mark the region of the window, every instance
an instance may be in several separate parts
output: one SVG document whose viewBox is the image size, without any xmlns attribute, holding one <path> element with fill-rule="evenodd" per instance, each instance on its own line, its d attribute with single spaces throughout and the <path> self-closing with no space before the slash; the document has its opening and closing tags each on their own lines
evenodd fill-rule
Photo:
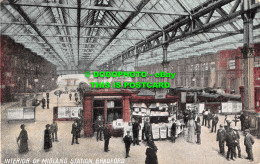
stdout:
<svg viewBox="0 0 260 164">
<path fill-rule="evenodd" d="M 235 69 L 236 68 L 235 63 L 235 59 L 232 59 L 228 61 L 228 68 L 231 69 Z"/>
<path fill-rule="evenodd" d="M 121 119 L 122 117 L 122 101 L 120 100 L 108 100 L 107 103 L 107 122 L 110 123 L 114 120 Z"/>
<path fill-rule="evenodd" d="M 260 56 L 258 56 L 254 58 L 254 67 L 260 67 Z"/>
<path fill-rule="evenodd" d="M 210 65 L 210 70 L 214 71 L 215 69 L 215 62 L 211 62 Z"/>
</svg>

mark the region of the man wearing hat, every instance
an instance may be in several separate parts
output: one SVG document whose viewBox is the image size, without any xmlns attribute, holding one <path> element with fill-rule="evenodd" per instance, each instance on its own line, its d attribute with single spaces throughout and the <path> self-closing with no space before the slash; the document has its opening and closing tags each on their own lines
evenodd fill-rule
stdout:
<svg viewBox="0 0 260 164">
<path fill-rule="evenodd" d="M 109 147 L 109 141 L 111 137 L 111 135 L 108 129 L 108 125 L 106 122 L 104 129 L 104 151 L 107 152 L 109 151 L 108 145 Z"/>
<path fill-rule="evenodd" d="M 49 127 L 50 129 L 50 125 L 48 124 L 47 123 L 46 128 L 44 132 L 44 149 L 46 152 L 49 151 L 50 148 L 52 148 L 52 146 L 51 133 Z"/>
<path fill-rule="evenodd" d="M 216 134 L 216 129 L 219 119 L 216 113 L 213 114 L 212 123 L 212 127 L 211 131 L 213 134 L 213 129 Z"/>
<path fill-rule="evenodd" d="M 176 129 L 176 122 L 174 118 L 172 120 L 173 122 L 171 128 L 172 142 L 175 143 Z"/>
<path fill-rule="evenodd" d="M 123 140 L 125 144 L 126 154 L 125 158 L 130 157 L 129 155 L 130 147 L 130 146 L 133 141 L 131 135 L 130 137 L 130 132 L 128 129 L 127 134 L 123 139 Z"/>
<path fill-rule="evenodd" d="M 252 161 L 254 161 L 253 156 L 252 149 L 254 142 L 254 140 L 250 133 L 250 130 L 248 129 L 246 129 L 245 132 L 244 144 L 246 147 L 246 151 L 248 155 L 249 156 L 245 159 L 248 159 Z"/>
<path fill-rule="evenodd" d="M 236 144 L 236 135 L 233 129 L 230 127 L 229 130 L 226 130 L 226 144 L 228 148 L 227 156 L 227 160 L 229 160 L 229 156 L 231 156 L 231 160 L 234 160 L 233 155 L 234 157 L 234 152 Z"/>
<path fill-rule="evenodd" d="M 220 124 L 220 127 L 217 132 L 217 137 L 216 141 L 220 142 L 219 143 L 220 154 L 225 155 L 224 144 L 224 143 L 226 139 L 226 133 L 225 129 L 224 129 L 222 124 Z"/>
<path fill-rule="evenodd" d="M 75 118 L 73 125 L 72 123 L 72 128 L 71 132 L 72 136 L 72 141 L 71 145 L 75 144 L 74 143 L 74 138 L 76 140 L 76 144 L 80 144 L 78 142 L 78 124 L 76 119 Z"/>
<path fill-rule="evenodd" d="M 235 159 L 237 157 L 236 154 L 236 147 L 238 150 L 238 157 L 241 158 L 242 158 L 241 155 L 240 141 L 238 140 L 240 140 L 240 136 L 238 130 L 239 129 L 235 126 L 236 127 L 233 127 L 234 132 L 236 135 L 236 140 L 235 141 L 236 145 L 235 143 L 234 154 Z"/>
<path fill-rule="evenodd" d="M 134 128 L 132 130 L 133 134 L 134 142 L 133 140 L 133 145 L 136 145 L 134 144 L 139 145 L 139 131 L 141 128 L 140 124 L 139 124 L 137 119 L 136 119 L 132 126 Z"/>
</svg>

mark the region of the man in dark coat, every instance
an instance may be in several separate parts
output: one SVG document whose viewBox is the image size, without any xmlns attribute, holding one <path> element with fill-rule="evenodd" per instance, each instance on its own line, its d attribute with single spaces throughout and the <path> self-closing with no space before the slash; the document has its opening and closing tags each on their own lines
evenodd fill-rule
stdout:
<svg viewBox="0 0 260 164">
<path fill-rule="evenodd" d="M 171 130 L 172 140 L 170 140 L 174 143 L 175 143 L 176 135 L 176 123 L 175 119 L 172 119 L 173 123 L 172 122 Z"/>
<path fill-rule="evenodd" d="M 96 138 L 98 142 L 98 140 L 102 141 L 102 137 L 103 125 L 102 121 L 101 116 L 98 116 L 97 120 L 95 122 L 95 128 L 97 133 Z"/>
<path fill-rule="evenodd" d="M 49 127 L 51 126 L 48 124 L 47 123 L 46 128 L 44 134 L 44 149 L 46 152 L 49 151 L 50 148 L 52 148 L 52 146 L 51 133 Z"/>
<path fill-rule="evenodd" d="M 158 164 L 157 153 L 158 148 L 156 147 L 153 141 L 149 142 L 148 146 L 149 146 L 146 150 L 146 157 L 145 164 Z"/>
<path fill-rule="evenodd" d="M 109 147 L 109 141 L 111 137 L 111 135 L 108 129 L 107 124 L 106 124 L 104 128 L 104 141 L 105 139 L 104 144 L 104 151 L 107 152 L 109 151 L 108 145 Z"/>
<path fill-rule="evenodd" d="M 49 98 L 47 98 L 47 109 L 49 109 Z"/>
<path fill-rule="evenodd" d="M 69 95 L 70 101 L 71 101 L 72 96 L 71 92 Z"/>
<path fill-rule="evenodd" d="M 123 140 L 125 144 L 126 154 L 125 158 L 130 157 L 129 154 L 131 144 L 133 141 L 131 136 L 130 135 L 130 131 L 127 131 L 127 135 L 123 138 Z"/>
<path fill-rule="evenodd" d="M 144 131 L 147 143 L 149 143 L 150 139 L 151 141 L 151 136 L 152 130 L 151 125 L 147 119 L 144 124 Z"/>
<path fill-rule="evenodd" d="M 228 161 L 229 159 L 230 154 L 231 156 L 231 160 L 234 160 L 233 155 L 234 157 L 234 151 L 236 143 L 236 135 L 233 129 L 231 127 L 230 129 L 226 131 L 226 145 L 228 146 L 227 159 Z"/>
<path fill-rule="evenodd" d="M 189 115 L 187 111 L 185 111 L 183 112 L 184 120 L 185 127 L 187 127 L 187 124 L 189 119 Z"/>
<path fill-rule="evenodd" d="M 208 128 L 211 128 L 210 123 L 210 122 L 213 118 L 213 114 L 209 111 L 208 112 L 207 120 L 208 122 Z"/>
<path fill-rule="evenodd" d="M 19 152 L 20 153 L 25 153 L 29 151 L 28 146 L 28 135 L 26 130 L 25 129 L 25 125 L 23 124 L 19 127 L 22 129 L 18 138 L 17 139 L 17 143 L 18 143 L 20 139 Z"/>
<path fill-rule="evenodd" d="M 139 131 L 141 128 L 139 122 L 138 124 L 138 120 L 135 120 L 135 121 L 132 126 L 134 127 L 132 128 L 133 134 L 133 147 L 136 143 L 136 145 L 139 145 Z"/>
<path fill-rule="evenodd" d="M 43 110 L 45 107 L 45 103 L 46 101 L 44 97 L 42 99 L 42 106 Z"/>
<path fill-rule="evenodd" d="M 248 157 L 245 159 L 248 159 L 252 161 L 254 161 L 252 149 L 254 142 L 254 140 L 250 133 L 250 130 L 248 129 L 246 129 L 245 132 L 244 145 L 246 146 L 246 150 Z"/>
<path fill-rule="evenodd" d="M 75 118 L 73 125 L 72 123 L 72 128 L 71 132 L 72 136 L 72 144 L 71 145 L 75 144 L 74 143 L 74 138 L 76 140 L 76 144 L 80 144 L 78 142 L 78 124 L 76 119 Z"/>
<path fill-rule="evenodd" d="M 216 129 L 219 119 L 217 115 L 217 114 L 214 113 L 212 120 L 212 127 L 211 131 L 213 134 L 213 129 L 216 134 Z"/>
<path fill-rule="evenodd" d="M 236 145 L 235 143 L 234 154 L 235 159 L 237 156 L 236 151 L 236 147 L 238 150 L 238 157 L 241 158 L 242 158 L 241 155 L 240 140 L 240 136 L 238 130 L 238 128 L 236 127 L 233 128 L 235 135 L 236 133 L 236 143 L 235 141 Z"/>
<path fill-rule="evenodd" d="M 197 142 L 195 143 L 200 144 L 201 144 L 201 137 L 200 139 L 201 131 L 201 127 L 200 123 L 197 123 L 196 126 Z"/>
<path fill-rule="evenodd" d="M 241 122 L 241 131 L 244 131 L 245 127 L 244 128 L 245 116 L 243 112 L 241 112 L 241 114 L 239 118 Z"/>
<path fill-rule="evenodd" d="M 224 143 L 226 139 L 226 133 L 225 129 L 224 129 L 222 124 L 220 124 L 220 127 L 217 132 L 217 137 L 216 141 L 220 142 L 219 143 L 220 154 L 225 155 L 225 152 Z"/>
</svg>

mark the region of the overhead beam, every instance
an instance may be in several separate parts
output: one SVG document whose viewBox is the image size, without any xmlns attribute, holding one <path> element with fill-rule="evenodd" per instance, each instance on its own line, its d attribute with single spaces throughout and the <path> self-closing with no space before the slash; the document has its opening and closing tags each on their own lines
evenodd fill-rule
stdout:
<svg viewBox="0 0 260 164">
<path fill-rule="evenodd" d="M 7 33 L 3 32 L 5 33 L 1 33 L 1 35 L 14 36 L 38 36 L 38 34 L 29 34 L 13 33 Z M 61 34 L 49 35 L 43 34 L 44 37 L 66 37 L 77 38 L 77 36 L 75 35 L 59 35 Z M 80 38 L 90 38 L 105 39 L 109 39 L 112 37 L 100 36 L 82 36 L 81 34 Z M 125 37 L 118 37 L 114 39 L 125 40 L 142 40 L 143 38 L 126 37 Z"/>
<path fill-rule="evenodd" d="M 41 7 L 46 7 L 59 8 L 74 9 L 78 9 L 78 6 L 76 5 L 71 5 L 73 4 L 68 5 L 57 3 L 37 3 L 33 2 L 27 3 L 22 3 L 20 2 L 15 4 L 15 5 L 20 6 L 24 6 Z M 98 10 L 107 11 L 124 12 L 128 12 L 135 13 L 136 11 L 136 10 L 129 8 L 119 8 L 115 7 L 99 6 L 82 6 L 81 9 L 84 10 Z M 186 12 L 174 11 L 155 10 L 149 10 L 143 9 L 139 12 L 141 13 L 148 14 L 152 14 L 169 15 L 183 15 L 185 16 L 190 15 Z M 2 2 L 4 6 L 5 5 L 10 5 L 10 3 L 6 2 Z"/>
<path fill-rule="evenodd" d="M 117 31 L 115 32 L 107 43 L 102 49 L 96 56 L 92 61 L 90 66 L 89 67 L 93 64 L 93 63 L 103 51 L 107 48 L 110 43 L 111 45 L 111 43 L 123 29 L 125 29 L 128 24 L 138 15 L 143 8 L 150 0 L 141 0 L 137 7 L 136 8 L 137 10 L 129 15 L 125 21 L 121 24 L 119 29 L 115 30 Z"/>
<path fill-rule="evenodd" d="M 48 41 L 41 33 L 39 29 L 38 29 L 36 25 L 33 24 L 29 17 L 20 6 L 14 5 L 14 0 L 8 0 L 10 4 L 23 18 L 27 23 L 27 24 L 31 26 L 34 30 L 45 42 L 57 55 L 64 64 L 66 64 L 66 63 L 60 56 L 53 47 Z"/>
<path fill-rule="evenodd" d="M 56 26 L 69 27 L 73 27 L 78 28 L 78 25 L 79 24 L 66 24 L 50 23 L 31 23 L 35 26 Z M 113 26 L 97 25 L 80 25 L 79 27 L 82 28 L 97 28 L 114 29 L 120 29 L 120 27 L 118 26 Z M 123 29 L 130 30 L 135 30 L 152 31 L 161 31 L 161 29 L 159 28 L 149 28 L 133 27 L 126 27 Z M 16 25 L 28 25 L 27 23 L 21 22 L 15 21 L 17 22 L 12 22 L 8 21 L 6 22 L 2 21 L 1 24 Z"/>
<path fill-rule="evenodd" d="M 61 42 L 48 42 L 51 44 L 64 44 L 77 45 L 77 43 L 73 43 Z M 25 43 L 32 43 L 45 44 L 45 42 L 41 42 L 29 41 L 18 41 L 16 42 Z M 102 46 L 107 44 L 95 43 L 80 43 L 80 45 L 101 45 Z M 126 44 L 111 44 L 108 46 L 130 46 L 132 45 Z"/>
</svg>

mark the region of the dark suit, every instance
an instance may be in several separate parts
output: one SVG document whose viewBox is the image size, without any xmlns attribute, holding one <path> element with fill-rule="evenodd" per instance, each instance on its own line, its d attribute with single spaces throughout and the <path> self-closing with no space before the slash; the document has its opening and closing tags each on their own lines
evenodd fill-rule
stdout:
<svg viewBox="0 0 260 164">
<path fill-rule="evenodd" d="M 225 154 L 224 143 L 226 139 L 226 133 L 225 129 L 218 129 L 217 133 L 217 137 L 216 141 L 220 142 L 219 143 L 219 145 L 220 153 L 224 155 Z"/>
<path fill-rule="evenodd" d="M 172 142 L 176 143 L 175 142 L 176 130 L 176 124 L 174 121 L 171 128 Z"/>
<path fill-rule="evenodd" d="M 252 135 L 248 133 L 245 137 L 244 142 L 245 147 L 246 145 L 246 151 L 248 155 L 248 159 L 249 159 L 253 160 L 252 145 L 253 147 L 254 141 L 254 140 L 252 136 L 250 136 Z"/>
<path fill-rule="evenodd" d="M 134 137 L 133 145 L 135 145 L 135 144 L 139 145 L 139 131 L 140 127 L 139 123 L 135 122 L 133 124 L 133 130 L 132 128 L 133 134 L 133 139 Z"/>
<path fill-rule="evenodd" d="M 123 140 L 125 144 L 126 154 L 126 158 L 129 156 L 130 146 L 133 141 L 132 142 L 132 137 L 127 135 L 123 138 Z"/>
<path fill-rule="evenodd" d="M 244 127 L 245 118 L 245 115 L 243 114 L 241 114 L 239 118 L 241 122 L 241 131 L 244 131 L 245 127 L 244 129 L 245 125 Z"/>
<path fill-rule="evenodd" d="M 201 131 L 201 125 L 199 124 L 197 124 L 196 127 L 197 141 L 198 144 L 201 144 L 201 137 L 200 139 Z"/>
<path fill-rule="evenodd" d="M 109 148 L 108 150 L 109 140 L 111 137 L 111 135 L 107 127 L 105 127 L 104 130 L 104 141 L 105 139 L 104 146 L 104 151 L 107 152 L 108 152 Z"/>
<path fill-rule="evenodd" d="M 235 129 L 236 139 L 236 143 L 234 151 L 234 155 L 236 158 L 236 147 L 238 150 L 238 157 L 241 158 L 241 152 L 240 143 L 239 139 L 240 141 L 240 136 L 238 131 L 236 130 Z"/>
<path fill-rule="evenodd" d="M 226 145 L 228 146 L 227 159 L 229 159 L 229 155 L 231 154 L 231 159 L 233 159 L 234 151 L 236 143 L 235 140 L 236 142 L 236 135 L 233 129 L 230 129 L 230 130 L 226 132 Z"/>
<path fill-rule="evenodd" d="M 72 146 L 74 143 L 74 139 L 76 139 L 76 144 L 80 144 L 78 142 L 78 127 L 77 123 L 74 122 L 72 125 L 71 135 L 72 134 L 73 135 L 72 138 Z"/>
<path fill-rule="evenodd" d="M 219 119 L 217 115 L 214 115 L 212 121 L 212 127 L 211 132 L 213 132 L 213 129 L 215 133 L 216 131 L 216 129 Z"/>
</svg>

